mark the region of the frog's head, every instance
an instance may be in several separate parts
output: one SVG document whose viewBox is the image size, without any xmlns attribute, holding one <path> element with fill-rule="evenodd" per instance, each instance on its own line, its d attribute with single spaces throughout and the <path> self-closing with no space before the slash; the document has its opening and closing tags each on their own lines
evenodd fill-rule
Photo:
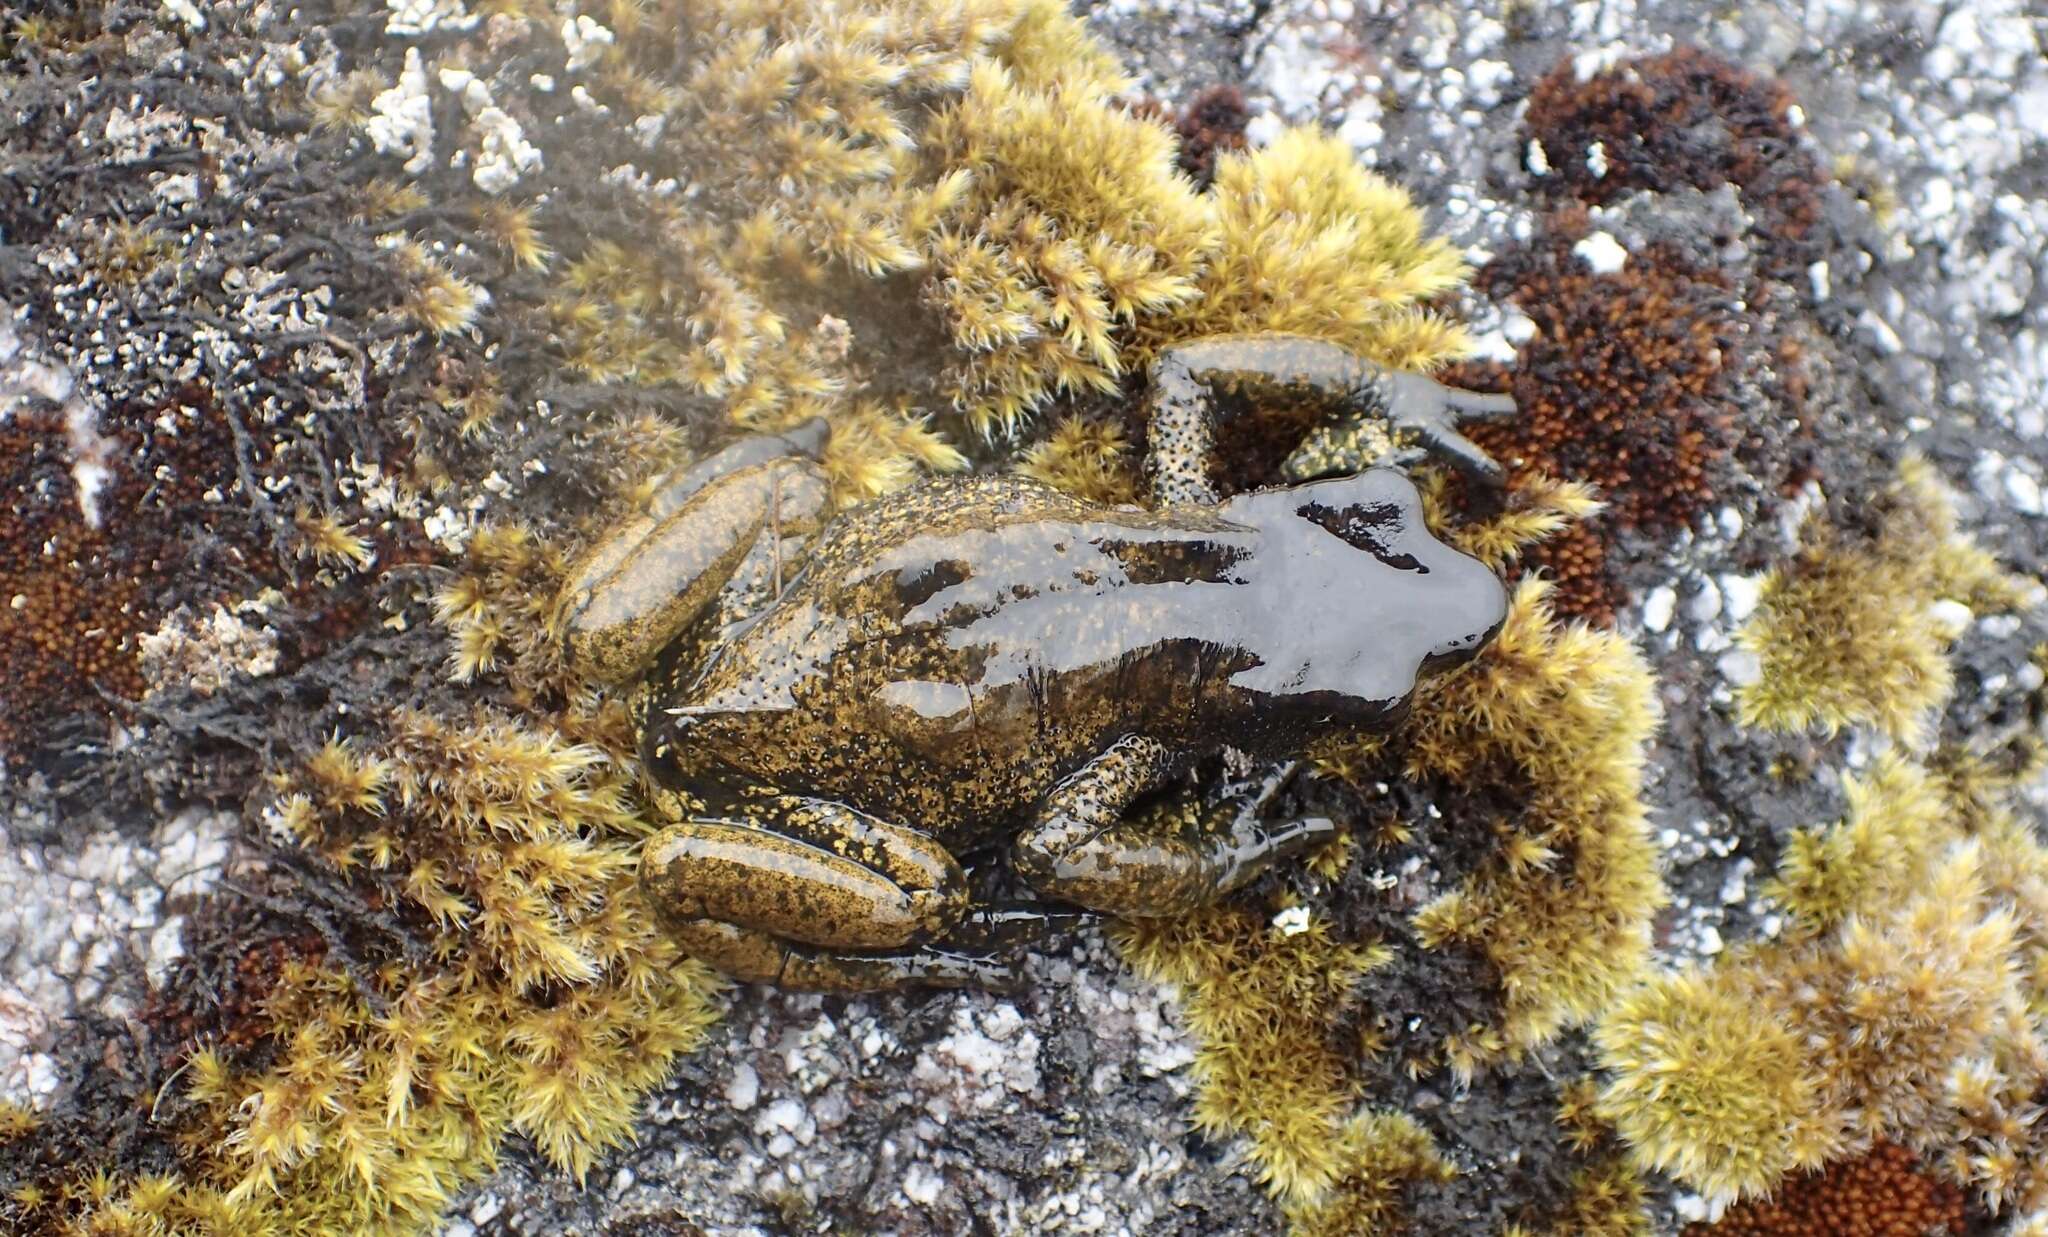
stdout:
<svg viewBox="0 0 2048 1237">
<path fill-rule="evenodd" d="M 1437 539 L 1426 526 L 1418 492 L 1405 475 L 1391 469 L 1374 470 L 1234 497 L 1222 509 L 1228 519 L 1260 530 L 1259 563 L 1246 574 L 1261 595 L 1253 603 L 1276 631 L 1263 645 L 1264 667 L 1244 685 L 1292 694 L 1343 697 L 1364 711 L 1359 716 L 1392 715 L 1406 703 L 1418 675 L 1462 663 L 1482 649 L 1505 621 L 1508 592 L 1486 565 Z"/>
</svg>

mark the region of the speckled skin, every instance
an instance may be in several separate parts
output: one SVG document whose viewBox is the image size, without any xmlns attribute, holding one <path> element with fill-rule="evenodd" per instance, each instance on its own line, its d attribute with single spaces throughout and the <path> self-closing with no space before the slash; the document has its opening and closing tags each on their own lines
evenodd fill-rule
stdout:
<svg viewBox="0 0 2048 1237">
<path fill-rule="evenodd" d="M 845 512 L 822 529 L 794 573 L 753 617 L 723 626 L 702 660 L 677 652 L 716 592 L 704 572 L 784 556 L 789 525 L 815 518 L 811 441 L 747 439 L 675 481 L 658 513 L 598 543 L 575 570 L 563 601 L 572 659 L 614 679 L 659 655 L 643 694 L 643 756 L 654 779 L 679 793 L 685 819 L 648 842 L 642 882 L 690 949 L 735 975 L 809 987 L 871 988 L 913 983 L 1001 983 L 1007 972 L 989 950 L 1048 921 L 1046 907 L 974 907 L 956 855 L 1007 846 L 1015 869 L 1043 895 L 1095 911 L 1135 917 L 1174 915 L 1207 903 L 1332 831 L 1321 819 L 1268 826 L 1250 807 L 1194 836 L 1156 833 L 1124 819 L 1125 808 L 1197 755 L 1223 746 L 1282 760 L 1331 727 L 1384 727 L 1406 707 L 1419 673 L 1472 656 L 1503 619 L 1506 593 L 1486 567 L 1435 540 L 1424 527 L 1414 486 L 1386 468 L 1216 501 L 1206 475 L 1208 393 L 1219 384 L 1309 387 L 1366 408 L 1439 419 L 1438 435 L 1467 396 L 1412 375 L 1388 375 L 1316 341 L 1253 336 L 1171 350 L 1154 371 L 1154 478 L 1161 509 L 1103 508 L 1018 476 L 931 481 Z"/>
</svg>

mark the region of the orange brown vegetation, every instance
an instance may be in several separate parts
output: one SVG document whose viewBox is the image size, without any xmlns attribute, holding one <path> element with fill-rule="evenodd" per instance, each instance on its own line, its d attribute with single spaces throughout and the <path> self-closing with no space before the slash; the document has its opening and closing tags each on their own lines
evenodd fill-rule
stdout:
<svg viewBox="0 0 2048 1237">
<path fill-rule="evenodd" d="M 1554 172 L 1541 183 L 1598 206 L 1639 188 L 1660 192 L 1685 187 L 1709 190 L 1731 183 L 1743 191 L 1745 204 L 1758 219 L 1753 233 L 1764 239 L 1765 267 L 1774 278 L 1791 278 L 1818 255 L 1811 233 L 1821 211 L 1816 187 L 1824 177 L 1811 153 L 1800 146 L 1790 116 L 1794 98 L 1781 82 L 1753 74 L 1696 48 L 1683 47 L 1669 53 L 1626 62 L 1582 80 L 1568 57 L 1532 89 L 1525 124 L 1528 135 L 1541 142 Z M 1607 162 L 1604 175 L 1595 175 L 1585 156 L 1599 142 Z"/>
<path fill-rule="evenodd" d="M 1536 335 L 1523 345 L 1512 375 L 1491 364 L 1452 367 L 1445 380 L 1481 389 L 1511 388 L 1521 413 L 1511 420 L 1472 424 L 1467 431 L 1518 480 L 1537 476 L 1572 477 L 1595 485 L 1610 509 L 1528 554 L 1527 565 L 1555 580 L 1560 613 L 1610 625 L 1622 592 L 1608 567 L 1608 541 L 1617 527 L 1668 536 L 1690 526 L 1717 502 L 1717 491 L 1730 472 L 1737 440 L 1734 406 L 1723 390 L 1728 358 L 1740 345 L 1728 281 L 1716 272 L 1698 271 L 1668 251 L 1652 247 L 1614 275 L 1595 274 L 1570 251 L 1575 221 L 1569 218 L 1544 242 L 1507 253 L 1480 272 L 1479 285 L 1496 300 L 1511 301 L 1536 323 Z"/>
<path fill-rule="evenodd" d="M 135 637 L 154 628 L 174 602 L 167 593 L 183 583 L 189 601 L 192 552 L 187 538 L 194 525 L 215 531 L 228 508 L 206 492 L 234 486 L 234 443 L 221 418 L 207 415 L 211 396 L 192 388 L 165 406 L 108 418 L 99 431 L 115 444 L 108 461 L 113 472 L 97 495 L 101 527 L 91 527 L 81 511 L 62 411 L 21 409 L 0 426 L 0 604 L 8 607 L 9 622 L 0 623 L 0 746 L 17 762 L 42 738 L 43 723 L 82 709 L 101 707 L 102 695 L 132 699 L 142 691 Z"/>
<path fill-rule="evenodd" d="M 1737 1203 L 1715 1223 L 1687 1225 L 1684 1237 L 1931 1237 L 1964 1232 L 1965 1213 L 1962 1193 L 1954 1186 L 1919 1173 L 1915 1154 L 1894 1143 L 1880 1142 L 1863 1156 L 1828 1166 L 1820 1172 L 1788 1179 L 1771 1199 Z"/>
</svg>

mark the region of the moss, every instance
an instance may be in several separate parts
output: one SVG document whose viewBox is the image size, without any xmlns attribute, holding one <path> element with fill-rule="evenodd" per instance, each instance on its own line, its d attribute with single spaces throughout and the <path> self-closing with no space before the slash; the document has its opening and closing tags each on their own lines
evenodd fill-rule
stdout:
<svg viewBox="0 0 2048 1237">
<path fill-rule="evenodd" d="M 1429 1134 L 1409 1115 L 1390 1112 L 1366 1112 L 1344 1123 L 1335 1133 L 1331 1149 L 1337 1169 L 1332 1190 L 1313 1201 L 1291 1201 L 1285 1208 L 1290 1237 L 1347 1237 L 1399 1230 L 1402 1214 L 1401 1197 L 1407 1185 L 1445 1180 L 1457 1170 L 1440 1156 Z"/>
<path fill-rule="evenodd" d="M 778 427 L 821 413 L 840 426 L 872 391 L 870 429 L 895 416 L 911 437 L 872 433 L 840 496 L 857 499 L 915 475 L 895 462 L 954 468 L 962 461 L 926 443 L 921 414 L 951 408 L 979 435 L 1016 432 L 1040 408 L 1121 393 L 1162 345 L 1219 330 L 1277 329 L 1319 333 L 1401 366 L 1432 366 L 1463 350 L 1463 334 L 1419 305 L 1462 280 L 1464 268 L 1445 242 L 1425 237 L 1404 194 L 1363 170 L 1343 143 L 1308 130 L 1290 132 L 1264 151 L 1220 154 L 1210 192 L 1199 192 L 1175 164 L 1183 149 L 1171 128 L 1116 101 L 1127 83 L 1103 50 L 1052 0 L 982 0 L 964 5 L 905 0 L 840 18 L 802 6 L 711 6 L 668 0 L 632 21 L 686 32 L 684 49 L 621 35 L 604 64 L 612 102 L 656 103 L 667 122 L 654 162 L 687 169 L 700 189 L 687 216 L 661 198 L 641 201 L 648 246 L 628 262 L 613 241 L 578 241 L 550 306 L 572 367 L 599 381 L 691 386 L 742 425 Z M 654 80 L 676 87 L 650 100 L 624 97 Z"/>
<path fill-rule="evenodd" d="M 1136 921 L 1119 929 L 1123 953 L 1142 974 L 1181 986 L 1184 1017 L 1200 1043 L 1192 1070 L 1200 1088 L 1195 1108 L 1196 1128 L 1215 1136 L 1249 1136 L 1260 1180 L 1291 1205 L 1315 1205 L 1350 1173 L 1367 1171 L 1374 1164 L 1373 1133 L 1393 1130 L 1383 1121 L 1366 1123 L 1339 1137 L 1359 1093 L 1349 1054 L 1333 1041 L 1342 1016 L 1357 998 L 1357 981 L 1389 958 L 1385 950 L 1333 941 L 1327 921 L 1311 918 L 1303 930 L 1289 933 L 1242 909 L 1217 909 L 1176 921 Z"/>
<path fill-rule="evenodd" d="M 1758 658 L 1756 680 L 1740 685 L 1736 701 L 1743 723 L 1784 732 L 1816 728 L 1831 734 L 1848 725 L 1871 725 L 1898 738 L 1923 739 L 1932 710 L 1951 690 L 1948 649 L 1957 633 L 1944 624 L 1935 603 L 1956 600 L 1978 611 L 2009 611 L 2032 594 L 2028 584 L 2002 571 L 1988 554 L 1957 532 L 1954 499 L 1925 460 L 1908 456 L 1895 483 L 1872 503 L 1868 531 L 1857 532 L 1813 516 L 1804 526 L 1799 554 L 1765 578 L 1756 612 L 1737 635 L 1738 644 Z"/>
<path fill-rule="evenodd" d="M 1559 1214 L 1540 1227 L 1522 1230 L 1534 1237 L 1648 1237 L 1653 1230 L 1647 1208 L 1647 1187 L 1640 1173 L 1619 1154 L 1607 1154 L 1575 1172 L 1571 1181 L 1569 1201 Z M 1502 1237 L 1516 1237 L 1512 1229 Z"/>
<path fill-rule="evenodd" d="M 523 1135 L 551 1162 L 581 1178 L 600 1151 L 628 1139 L 641 1097 L 709 1025 L 716 979 L 678 954 L 637 896 L 632 845 L 643 829 L 628 769 L 604 749 L 486 712 L 454 724 L 402 713 L 379 745 L 333 740 L 301 771 L 280 781 L 273 826 L 288 834 L 427 927 L 415 953 L 364 966 L 287 961 L 262 1005 L 267 1032 L 246 1052 L 199 1051 L 187 1065 L 181 1139 L 183 1182 L 172 1204 L 240 1231 L 415 1232 L 431 1224 L 452 1194 L 490 1169 L 504 1138 Z"/>
<path fill-rule="evenodd" d="M 1737 329 L 1739 294 L 1723 273 L 1699 270 L 1667 248 L 1651 246 L 1614 274 L 1595 274 L 1573 252 L 1575 226 L 1554 220 L 1551 231 L 1536 242 L 1509 250 L 1481 271 L 1478 282 L 1491 296 L 1514 303 L 1538 328 L 1520 350 L 1512 375 L 1476 365 L 1454 371 L 1454 379 L 1477 388 L 1510 387 L 1521 411 L 1517 419 L 1471 426 L 1471 435 L 1519 477 L 1533 474 L 1574 478 L 1598 488 L 1609 512 L 1531 553 L 1531 563 L 1556 581 L 1562 611 L 1606 626 L 1625 596 L 1608 563 L 1607 544 L 1620 528 L 1668 540 L 1720 504 L 1735 475 L 1738 411 L 1728 382 L 1747 343 Z"/>
<path fill-rule="evenodd" d="M 1927 1175 L 1911 1150 L 1896 1143 L 1880 1142 L 1862 1156 L 1836 1163 L 1824 1171 L 1798 1175 L 1788 1180 L 1771 1199 L 1737 1203 L 1713 1223 L 1694 1223 L 1683 1229 L 1684 1237 L 1822 1237 L 1839 1233 L 1866 1237 L 1957 1237 L 1967 1230 L 1963 1196 L 1955 1186 Z"/>
<path fill-rule="evenodd" d="M 34 1109 L 9 1101 L 0 1102 L 0 1144 L 16 1141 L 35 1131 L 41 1124 L 41 1117 Z"/>
<path fill-rule="evenodd" d="M 1361 777 L 1375 754 L 1393 758 L 1410 778 L 1508 793 L 1514 807 L 1491 809 L 1496 843 L 1475 874 L 1418 913 L 1414 926 L 1425 947 L 1471 949 L 1485 956 L 1499 976 L 1499 1019 L 1467 1028 L 1443 1048 L 1448 1060 L 1461 1075 L 1536 1047 L 1564 1027 L 1593 1017 L 1637 974 L 1647 953 L 1650 919 L 1664 899 L 1641 796 L 1643 751 L 1658 716 L 1648 669 L 1620 637 L 1555 619 L 1544 582 L 1530 577 L 1517 587 L 1501 634 L 1469 669 L 1424 686 L 1409 720 L 1391 736 L 1329 746 L 1320 758 L 1331 771 Z"/>
<path fill-rule="evenodd" d="M 1784 1188 L 1777 1202 L 1732 1211 L 1729 1232 L 1811 1232 L 1822 1217 L 1860 1208 L 1874 1231 L 1909 1231 L 1957 1216 L 1956 1190 L 1972 1193 L 1990 1211 L 2034 1212 L 2048 1192 L 2030 1106 L 2048 1074 L 2048 851 L 2018 812 L 2021 793 L 2038 768 L 2038 743 L 2024 735 L 2003 753 L 1947 745 L 1923 756 L 1897 747 L 1846 780 L 1847 813 L 1838 823 L 1793 834 L 1765 894 L 1787 914 L 1782 934 L 1740 946 L 1713 966 L 1660 978 L 1620 1001 L 1597 1028 L 1608 1083 L 1599 1104 L 1640 1162 L 1717 1197 L 1754 1199 Z M 1877 509 L 1861 585 L 1893 607 L 1907 638 L 1920 638 L 1933 689 L 1914 688 L 1911 711 L 1877 701 L 1860 707 L 1877 724 L 1911 721 L 1946 695 L 1945 633 L 1928 634 L 1924 609 L 1938 594 L 2009 603 L 2018 586 L 1958 535 L 1949 502 L 1922 463 L 1913 460 Z M 1780 683 L 1827 684 L 1818 707 L 1842 708 L 1828 676 L 1848 673 L 1839 639 L 1796 638 L 1774 670 Z M 1798 582 L 1820 579 L 1802 554 Z M 1791 612 L 1780 602 L 1766 622 L 1784 623 Z M 1919 1153 L 1919 1169 L 1892 1143 Z M 1903 578 L 1920 591 L 1898 593 Z"/>
<path fill-rule="evenodd" d="M 1790 283 L 1818 256 L 1819 186 L 1826 178 L 1791 122 L 1793 96 L 1783 83 L 1750 72 L 1694 47 L 1681 47 L 1662 55 L 1632 59 L 1582 78 L 1569 57 L 1531 89 L 1525 126 L 1529 136 L 1542 143 L 1554 172 L 1539 183 L 1590 205 L 1606 204 L 1635 189 L 1663 192 L 1686 187 L 1707 190 L 1735 184 L 1756 220 L 1749 235 L 1765 254 L 1769 275 Z M 1597 143 L 1603 148 L 1607 167 L 1596 173 L 1585 154 Z"/>
</svg>

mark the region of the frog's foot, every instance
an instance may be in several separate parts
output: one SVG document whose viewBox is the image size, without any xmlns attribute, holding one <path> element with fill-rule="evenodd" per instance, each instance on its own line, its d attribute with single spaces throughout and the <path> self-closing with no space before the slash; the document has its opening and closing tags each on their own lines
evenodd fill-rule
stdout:
<svg viewBox="0 0 2048 1237">
<path fill-rule="evenodd" d="M 570 568 L 553 612 L 572 667 L 579 673 L 606 682 L 624 681 L 644 668 L 709 605 L 764 535 L 777 545 L 784 535 L 808 535 L 818 527 L 829 493 L 815 458 L 827 431 L 819 419 L 781 435 L 750 436 L 659 483 L 645 512 L 625 520 L 590 546 Z"/>
<path fill-rule="evenodd" d="M 1015 854 L 1016 869 L 1041 892 L 1124 918 L 1173 917 L 1212 903 L 1282 859 L 1315 847 L 1334 834 L 1335 825 L 1320 817 L 1268 825 L 1257 812 L 1263 796 L 1245 800 L 1222 827 L 1191 837 L 1163 832 L 1122 818 L 1131 803 L 1172 771 L 1172 753 L 1155 740 L 1134 735 L 1119 741 L 1055 788 L 1042 807 L 1038 823 L 1018 838 Z"/>
<path fill-rule="evenodd" d="M 840 950 L 786 941 L 762 931 L 709 919 L 671 921 L 668 928 L 685 951 L 737 980 L 775 984 L 790 989 L 835 992 L 862 992 L 924 987 L 979 988 L 1002 992 L 1015 991 L 1020 983 L 1015 972 L 997 956 L 938 945 L 874 951 Z"/>
<path fill-rule="evenodd" d="M 1469 475 L 1497 483 L 1502 469 L 1486 452 L 1457 429 L 1460 420 L 1501 419 L 1514 415 L 1518 409 L 1511 395 L 1474 392 L 1441 384 L 1422 374 L 1403 371 L 1385 371 L 1381 379 L 1386 416 L 1392 428 L 1412 435 L 1430 448 L 1444 454 Z"/>
<path fill-rule="evenodd" d="M 1348 429 L 1340 426 L 1336 439 L 1309 444 L 1308 459 L 1370 450 L 1374 436 L 1361 426 L 1365 418 L 1383 419 L 1396 437 L 1409 437 L 1444 453 L 1477 478 L 1496 480 L 1500 470 L 1484 452 L 1456 429 L 1460 419 L 1507 416 L 1516 410 L 1511 398 L 1449 388 L 1420 374 L 1386 369 L 1329 340 L 1281 333 L 1217 336 L 1184 342 L 1163 350 L 1152 367 L 1146 401 L 1149 464 L 1155 505 L 1214 504 L 1219 497 L 1209 475 L 1218 417 L 1260 402 L 1309 396 L 1337 405 L 1352 422 Z M 1216 399 L 1223 392 L 1243 397 L 1231 402 Z"/>
</svg>

